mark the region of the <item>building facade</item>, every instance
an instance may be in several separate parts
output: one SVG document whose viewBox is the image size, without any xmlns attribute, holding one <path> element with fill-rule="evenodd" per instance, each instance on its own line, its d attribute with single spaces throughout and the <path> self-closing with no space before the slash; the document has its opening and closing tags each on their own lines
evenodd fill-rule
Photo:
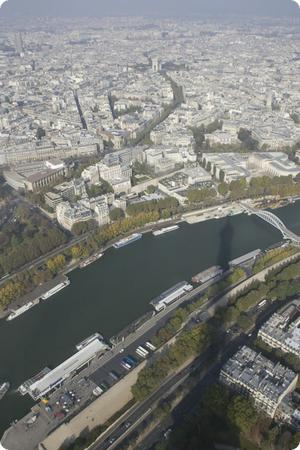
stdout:
<svg viewBox="0 0 300 450">
<path fill-rule="evenodd" d="M 299 300 L 293 302 L 293 303 L 279 312 L 273 314 L 270 318 L 261 328 L 258 333 L 258 337 L 262 339 L 266 344 L 273 348 L 277 348 L 286 353 L 290 353 L 300 358 L 300 331 L 299 327 L 300 323 L 300 315 Z"/>
<path fill-rule="evenodd" d="M 56 208 L 57 219 L 60 225 L 67 230 L 71 231 L 73 226 L 77 223 L 91 220 L 93 217 L 92 211 L 84 206 L 79 202 L 72 205 L 68 202 L 63 202 L 58 204 Z"/>
</svg>

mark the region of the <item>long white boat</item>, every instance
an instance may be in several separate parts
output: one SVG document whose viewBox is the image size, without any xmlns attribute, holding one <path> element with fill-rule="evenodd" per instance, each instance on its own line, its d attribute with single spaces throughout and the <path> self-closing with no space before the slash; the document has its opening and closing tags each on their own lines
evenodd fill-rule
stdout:
<svg viewBox="0 0 300 450">
<path fill-rule="evenodd" d="M 142 234 L 140 233 L 135 233 L 130 236 L 123 239 L 122 239 L 113 245 L 114 248 L 118 249 L 130 244 L 142 238 Z"/>
<path fill-rule="evenodd" d="M 9 389 L 10 388 L 10 384 L 9 382 L 5 382 L 1 384 L 0 385 L 0 401 L 3 398 Z"/>
<path fill-rule="evenodd" d="M 50 297 L 54 295 L 66 287 L 70 284 L 70 281 L 68 279 L 65 281 L 60 283 L 42 295 L 41 298 L 42 300 L 46 300 Z"/>
<path fill-rule="evenodd" d="M 6 320 L 9 321 L 10 321 L 16 318 L 24 313 L 34 306 L 35 306 L 34 302 L 31 301 L 21 307 L 15 310 L 11 311 L 10 315 L 8 316 Z"/>
<path fill-rule="evenodd" d="M 94 334 L 90 336 L 75 346 L 78 351 L 85 347 L 92 342 L 97 339 L 101 341 L 103 340 L 103 336 L 102 335 L 98 333 L 94 333 Z"/>
<path fill-rule="evenodd" d="M 155 236 L 159 236 L 164 234 L 170 232 L 177 230 L 179 227 L 178 225 L 176 225 L 168 227 L 153 231 L 152 235 L 153 234 Z"/>
</svg>

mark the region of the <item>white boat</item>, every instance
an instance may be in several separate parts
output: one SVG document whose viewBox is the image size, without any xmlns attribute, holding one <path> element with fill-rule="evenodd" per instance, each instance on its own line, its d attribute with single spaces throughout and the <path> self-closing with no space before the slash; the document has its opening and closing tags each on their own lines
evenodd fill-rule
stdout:
<svg viewBox="0 0 300 450">
<path fill-rule="evenodd" d="M 0 401 L 3 398 L 9 389 L 10 388 L 10 384 L 9 382 L 5 382 L 1 384 L 0 385 Z"/>
<path fill-rule="evenodd" d="M 97 339 L 99 340 L 103 340 L 103 336 L 98 333 L 94 333 L 94 334 L 84 340 L 75 346 L 78 351 L 85 347 L 92 342 Z"/>
<path fill-rule="evenodd" d="M 45 300 L 59 292 L 61 290 L 68 286 L 70 283 L 71 282 L 67 279 L 66 281 L 60 283 L 53 288 L 51 289 L 41 296 L 41 299 L 44 300 Z"/>
<path fill-rule="evenodd" d="M 31 301 L 16 310 L 11 311 L 10 315 L 7 317 L 7 321 L 10 321 L 16 318 L 24 313 L 34 306 L 34 303 Z"/>
<path fill-rule="evenodd" d="M 114 248 L 118 249 L 125 246 L 130 244 L 142 238 L 142 234 L 138 233 L 135 233 L 130 236 L 123 239 L 122 239 L 113 245 Z"/>
<path fill-rule="evenodd" d="M 178 225 L 176 225 L 168 227 L 153 231 L 152 235 L 153 234 L 155 236 L 159 236 L 164 234 L 170 232 L 177 230 L 179 227 Z"/>
<path fill-rule="evenodd" d="M 86 267 L 102 257 L 103 255 L 103 253 L 98 253 L 94 255 L 85 260 L 86 261 L 81 262 L 79 266 L 81 269 Z"/>
</svg>

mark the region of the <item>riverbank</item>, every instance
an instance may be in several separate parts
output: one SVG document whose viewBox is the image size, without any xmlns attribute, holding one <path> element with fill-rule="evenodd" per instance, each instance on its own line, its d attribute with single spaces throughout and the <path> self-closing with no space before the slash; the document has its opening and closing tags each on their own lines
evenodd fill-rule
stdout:
<svg viewBox="0 0 300 450">
<path fill-rule="evenodd" d="M 51 280 L 46 282 L 39 286 L 29 293 L 19 299 L 15 299 L 9 306 L 6 311 L 0 311 L 0 319 L 4 319 L 8 317 L 10 313 L 15 311 L 24 306 L 32 302 L 34 306 L 38 305 L 42 301 L 41 297 L 47 292 L 51 290 L 61 283 L 66 283 L 68 279 L 65 274 L 61 274 Z"/>
<path fill-rule="evenodd" d="M 243 213 L 243 209 L 238 202 L 233 202 L 207 208 L 190 211 L 173 217 L 172 219 L 161 219 L 155 222 L 151 222 L 142 227 L 136 228 L 125 234 L 117 237 L 111 240 L 105 245 L 99 249 L 96 253 L 104 253 L 111 248 L 122 238 L 129 236 L 133 233 L 137 233 L 146 234 L 159 227 L 165 227 L 185 222 L 191 225 L 215 219 L 220 219 L 229 216 L 239 215 Z M 19 307 L 26 305 L 28 302 L 33 301 L 36 305 L 38 302 L 36 292 L 48 291 L 47 285 L 55 286 L 56 278 L 55 278 L 49 282 L 45 283 L 44 287 L 40 286 L 20 298 L 14 299 L 4 310 L 0 311 L 0 319 L 6 318 L 15 307 L 16 304 Z M 278 203 L 279 199 L 270 198 L 268 199 L 255 199 L 250 202 L 254 207 L 268 206 L 268 208 L 273 208 L 282 207 L 282 203 Z M 58 276 L 57 279 L 63 275 L 67 275 L 80 267 L 83 260 L 81 259 L 77 259 L 75 260 L 71 260 Z M 298 197 L 295 198 L 289 197 L 286 199 L 279 200 L 284 203 L 294 203 Z"/>
</svg>

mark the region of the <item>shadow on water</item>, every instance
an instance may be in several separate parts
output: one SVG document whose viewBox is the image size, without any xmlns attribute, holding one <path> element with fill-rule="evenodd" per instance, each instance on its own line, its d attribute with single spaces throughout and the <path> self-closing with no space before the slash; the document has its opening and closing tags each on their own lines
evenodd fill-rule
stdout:
<svg viewBox="0 0 300 450">
<path fill-rule="evenodd" d="M 229 267 L 229 263 L 232 258 L 232 243 L 234 234 L 234 230 L 231 221 L 227 218 L 220 232 L 220 243 L 218 251 L 217 260 L 217 265 L 221 266 L 226 271 Z"/>
</svg>

